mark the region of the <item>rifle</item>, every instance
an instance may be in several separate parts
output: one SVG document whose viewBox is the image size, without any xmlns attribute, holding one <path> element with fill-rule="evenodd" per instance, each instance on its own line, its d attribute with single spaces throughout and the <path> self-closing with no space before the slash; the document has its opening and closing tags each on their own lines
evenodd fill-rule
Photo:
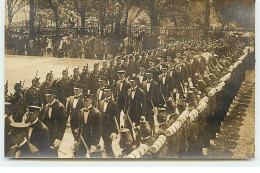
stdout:
<svg viewBox="0 0 260 173">
<path fill-rule="evenodd" d="M 37 70 L 35 78 L 37 78 L 38 70 Z"/>
<path fill-rule="evenodd" d="M 7 96 L 8 90 L 8 81 L 7 79 L 5 86 L 5 92 Z"/>
</svg>

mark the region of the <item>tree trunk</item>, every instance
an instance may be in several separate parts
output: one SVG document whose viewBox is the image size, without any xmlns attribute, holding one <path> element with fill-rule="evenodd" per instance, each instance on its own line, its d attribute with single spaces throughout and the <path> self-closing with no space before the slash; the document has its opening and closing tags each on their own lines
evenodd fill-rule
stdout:
<svg viewBox="0 0 260 173">
<path fill-rule="evenodd" d="M 124 22 L 123 25 L 123 37 L 124 39 L 127 35 L 127 24 L 129 12 L 129 10 L 127 6 Z"/>
<path fill-rule="evenodd" d="M 33 39 L 35 35 L 34 30 L 35 13 L 35 5 L 34 0 L 30 0 L 29 2 L 30 4 L 30 8 L 29 23 L 29 38 L 32 39 Z"/>
<path fill-rule="evenodd" d="M 58 44 L 59 46 L 60 38 L 60 33 L 59 22 L 59 18 L 58 9 L 56 8 L 52 8 L 54 15 L 56 27 L 56 35 L 54 41 L 54 47 L 53 45 L 54 51 L 54 55 L 57 56 Z"/>
<path fill-rule="evenodd" d="M 80 14 L 81 16 L 81 34 L 84 34 L 85 30 L 85 24 L 86 14 L 84 10 L 82 10 Z"/>
<path fill-rule="evenodd" d="M 205 16 L 204 31 L 204 39 L 208 39 L 209 35 L 210 21 L 210 0 L 205 0 Z"/>
<path fill-rule="evenodd" d="M 8 23 L 11 24 L 13 19 L 13 16 L 11 11 L 9 9 L 8 12 Z"/>
<path fill-rule="evenodd" d="M 58 10 L 55 8 L 53 8 L 54 15 L 55 19 L 56 31 L 56 37 L 59 37 L 60 33 L 59 22 L 59 17 Z"/>
</svg>

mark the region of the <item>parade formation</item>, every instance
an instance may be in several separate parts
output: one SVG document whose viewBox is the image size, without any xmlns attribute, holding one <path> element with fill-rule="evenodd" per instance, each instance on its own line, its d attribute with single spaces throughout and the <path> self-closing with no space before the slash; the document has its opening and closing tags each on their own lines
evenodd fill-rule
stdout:
<svg viewBox="0 0 260 173">
<path fill-rule="evenodd" d="M 68 69 L 61 71 L 62 77 L 58 79 L 54 77 L 52 71 L 46 74 L 46 79 L 41 83 L 36 73 L 29 88 L 25 88 L 22 80 L 15 84 L 13 93 L 8 92 L 8 80 L 5 86 L 5 156 L 13 158 L 57 158 L 59 154 L 63 152 L 59 148 L 62 141 L 66 128 L 71 128 L 74 143 L 72 147 L 73 157 L 78 158 L 181 158 L 203 157 L 202 150 L 210 146 L 210 139 L 216 138 L 221 123 L 224 119 L 240 87 L 244 81 L 246 70 L 253 68 L 254 54 L 248 40 L 238 35 L 226 33 L 222 38 L 205 40 L 174 41 L 166 45 L 153 49 L 135 52 L 131 54 L 121 54 L 109 60 L 94 64 L 94 69 L 90 71 L 87 63 L 82 70 L 75 66 L 72 76 L 69 76 Z M 115 152 L 113 141 L 119 138 L 119 151 Z"/>
</svg>

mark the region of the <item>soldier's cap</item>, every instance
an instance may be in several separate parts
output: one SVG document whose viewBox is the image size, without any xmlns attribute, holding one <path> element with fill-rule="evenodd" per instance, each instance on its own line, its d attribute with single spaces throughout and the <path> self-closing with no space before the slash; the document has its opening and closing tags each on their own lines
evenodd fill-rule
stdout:
<svg viewBox="0 0 260 173">
<path fill-rule="evenodd" d="M 29 106 L 27 106 L 28 111 L 31 112 L 40 111 L 41 107 L 33 105 Z"/>
<path fill-rule="evenodd" d="M 194 51 L 190 51 L 191 54 L 196 54 L 196 52 Z"/>
<path fill-rule="evenodd" d="M 176 53 L 177 57 L 178 56 L 182 55 L 180 53 Z"/>
<path fill-rule="evenodd" d="M 45 95 L 56 95 L 57 91 L 58 90 L 51 89 L 47 89 Z"/>
<path fill-rule="evenodd" d="M 34 81 L 38 81 L 39 83 L 40 77 L 36 77 L 32 80 Z"/>
<path fill-rule="evenodd" d="M 63 73 L 61 74 L 68 73 L 68 70 L 66 69 L 65 69 L 61 72 Z"/>
<path fill-rule="evenodd" d="M 79 68 L 77 67 L 73 69 L 73 72 L 79 71 Z"/>
<path fill-rule="evenodd" d="M 83 100 L 88 100 L 93 99 L 94 95 L 95 94 L 86 93 L 81 94 L 83 95 Z"/>
<path fill-rule="evenodd" d="M 132 77 L 128 77 L 130 78 L 128 79 L 130 82 L 135 81 L 138 79 L 134 76 L 130 76 Z"/>
<path fill-rule="evenodd" d="M 118 69 L 117 73 L 125 73 L 127 72 L 123 69 L 119 70 Z"/>
<path fill-rule="evenodd" d="M 98 80 L 99 82 L 103 81 L 107 81 L 108 79 L 106 77 L 102 76 L 101 77 L 100 76 Z"/>
<path fill-rule="evenodd" d="M 146 72 L 146 74 L 149 74 L 147 75 L 152 74 L 155 72 L 153 70 L 149 70 L 149 68 Z"/>
<path fill-rule="evenodd" d="M 113 90 L 113 86 L 111 85 L 106 85 L 103 89 L 105 90 L 103 91 L 108 90 L 110 90 L 108 91 Z"/>
<path fill-rule="evenodd" d="M 85 86 L 79 83 L 75 83 L 74 85 L 74 89 L 83 89 L 84 87 Z"/>
<path fill-rule="evenodd" d="M 168 66 L 165 64 L 163 64 L 162 67 L 162 69 L 168 69 Z"/>
<path fill-rule="evenodd" d="M 164 58 L 160 56 L 156 59 L 158 60 L 162 60 Z"/>
<path fill-rule="evenodd" d="M 167 58 L 171 58 L 172 60 L 172 57 L 171 56 L 167 56 Z"/>
</svg>

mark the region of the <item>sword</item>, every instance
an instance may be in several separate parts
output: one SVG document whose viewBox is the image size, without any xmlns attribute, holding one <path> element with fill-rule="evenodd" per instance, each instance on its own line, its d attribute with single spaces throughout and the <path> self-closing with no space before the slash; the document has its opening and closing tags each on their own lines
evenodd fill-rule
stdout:
<svg viewBox="0 0 260 173">
<path fill-rule="evenodd" d="M 118 133 L 120 133 L 120 129 L 117 121 L 117 118 L 114 116 L 115 123 L 118 131 Z"/>
<path fill-rule="evenodd" d="M 67 155 L 67 154 L 61 151 L 57 148 L 55 148 L 52 146 L 50 146 L 50 148 L 65 155 Z"/>
<path fill-rule="evenodd" d="M 82 136 L 83 135 L 80 135 L 80 139 L 81 139 L 84 145 L 87 150 L 87 152 L 86 157 L 89 158 L 90 158 L 90 151 L 85 141 Z"/>
</svg>

